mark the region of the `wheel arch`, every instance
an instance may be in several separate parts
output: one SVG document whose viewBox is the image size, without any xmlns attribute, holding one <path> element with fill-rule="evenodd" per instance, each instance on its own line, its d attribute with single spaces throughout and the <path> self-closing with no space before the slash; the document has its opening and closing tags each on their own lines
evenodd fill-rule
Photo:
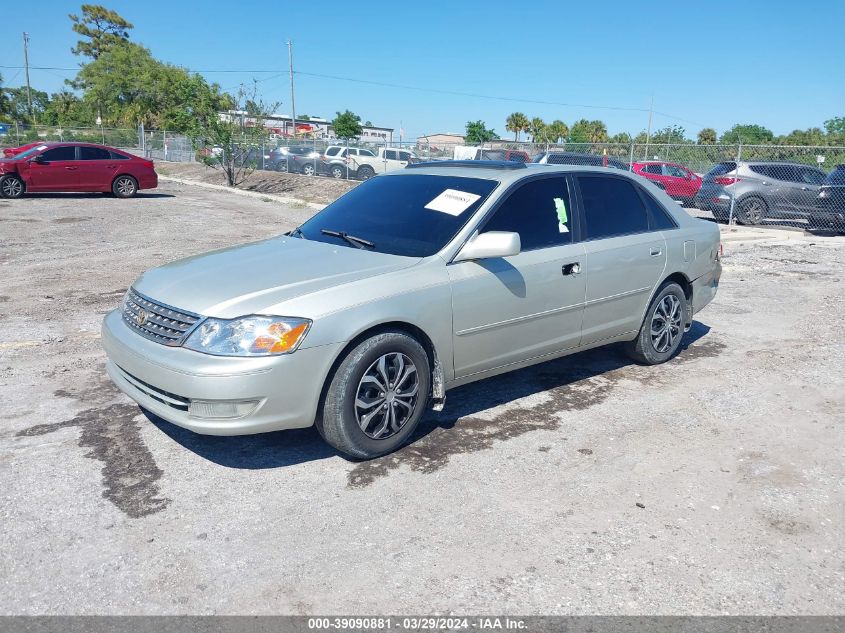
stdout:
<svg viewBox="0 0 845 633">
<path fill-rule="evenodd" d="M 654 288 L 644 309 L 641 319 L 641 324 L 644 323 L 647 312 L 655 297 L 663 286 L 668 283 L 673 282 L 679 285 L 684 292 L 687 304 L 686 327 L 690 326 L 692 322 L 692 312 L 693 290 L 692 283 L 685 273 L 677 271 L 664 277 Z"/>
<path fill-rule="evenodd" d="M 432 391 L 435 410 L 441 410 L 445 399 L 445 379 L 442 366 L 432 339 L 423 329 L 406 321 L 393 320 L 371 325 L 357 334 L 339 351 L 324 378 L 320 394 L 318 408 L 318 418 L 322 409 L 328 388 L 339 366 L 351 351 L 363 341 L 383 332 L 394 331 L 402 332 L 417 340 L 426 352 L 430 366 Z"/>
</svg>

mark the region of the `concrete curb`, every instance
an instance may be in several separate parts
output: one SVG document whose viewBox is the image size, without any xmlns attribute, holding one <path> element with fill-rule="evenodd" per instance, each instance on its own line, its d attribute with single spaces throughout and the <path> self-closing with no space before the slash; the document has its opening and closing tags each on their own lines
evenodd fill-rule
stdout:
<svg viewBox="0 0 845 633">
<path fill-rule="evenodd" d="M 172 177 L 159 174 L 158 179 L 185 185 L 190 185 L 213 190 L 224 191 L 230 193 L 258 199 L 268 199 L 282 204 L 304 206 L 316 210 L 321 210 L 327 206 L 327 204 L 314 203 L 295 198 L 280 196 L 270 193 L 265 193 L 233 188 L 226 186 Z"/>
</svg>

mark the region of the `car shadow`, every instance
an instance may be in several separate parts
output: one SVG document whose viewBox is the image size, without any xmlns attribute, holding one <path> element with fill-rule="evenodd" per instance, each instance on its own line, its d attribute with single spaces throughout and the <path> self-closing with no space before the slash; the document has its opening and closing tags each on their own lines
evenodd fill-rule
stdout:
<svg viewBox="0 0 845 633">
<path fill-rule="evenodd" d="M 22 198 L 55 199 L 85 199 L 90 198 L 105 199 L 112 198 L 116 200 L 125 200 L 103 192 L 39 192 L 37 193 L 26 193 Z M 153 192 L 148 193 L 144 192 L 139 192 L 133 197 L 138 199 L 147 198 L 171 198 L 175 197 L 173 194 Z"/>
<path fill-rule="evenodd" d="M 610 345 L 550 361 L 460 387 L 449 391 L 445 410 L 441 412 L 430 411 L 419 424 L 408 444 L 413 444 L 439 428 L 452 429 L 460 419 L 515 400 L 598 376 L 634 364 L 625 354 L 621 345 Z M 339 456 L 353 463 L 359 461 L 342 454 L 324 442 L 314 427 L 252 435 L 230 436 L 211 436 L 197 434 L 168 422 L 148 411 L 141 409 L 149 420 L 172 440 L 201 457 L 218 465 L 233 469 L 256 470 L 278 468 Z M 681 358 L 687 348 L 706 336 L 712 328 L 695 320 L 690 330 L 684 335 L 679 353 Z"/>
</svg>

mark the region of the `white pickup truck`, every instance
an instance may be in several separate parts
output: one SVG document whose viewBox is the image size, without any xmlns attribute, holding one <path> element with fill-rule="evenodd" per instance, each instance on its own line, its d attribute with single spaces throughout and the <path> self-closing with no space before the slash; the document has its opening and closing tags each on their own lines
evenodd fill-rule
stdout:
<svg viewBox="0 0 845 633">
<path fill-rule="evenodd" d="M 379 148 L 375 156 L 353 155 L 348 157 L 350 174 L 362 180 L 368 179 L 375 175 L 404 168 L 410 163 L 420 161 L 414 153 L 407 150 L 395 148 Z"/>
</svg>

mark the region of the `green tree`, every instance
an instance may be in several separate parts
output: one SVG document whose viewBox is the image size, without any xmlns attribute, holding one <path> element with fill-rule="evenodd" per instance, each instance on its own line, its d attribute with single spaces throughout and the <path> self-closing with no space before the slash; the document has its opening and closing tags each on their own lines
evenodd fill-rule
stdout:
<svg viewBox="0 0 845 633">
<path fill-rule="evenodd" d="M 346 109 L 343 113 L 336 111 L 336 116 L 331 123 L 332 127 L 337 138 L 348 139 L 357 138 L 362 134 L 361 117 Z"/>
<path fill-rule="evenodd" d="M 7 100 L 6 109 L 9 117 L 14 120 L 33 124 L 42 120 L 44 112 L 49 103 L 49 96 L 46 92 L 35 89 L 31 89 L 32 110 L 30 117 L 29 103 L 27 90 L 24 86 L 17 88 L 9 88 L 5 89 Z"/>
<path fill-rule="evenodd" d="M 184 108 L 177 112 L 187 127 L 186 132 L 195 144 L 203 147 L 203 162 L 210 167 L 222 170 L 230 187 L 238 186 L 248 179 L 258 166 L 259 150 L 269 137 L 269 131 L 265 124 L 266 116 L 275 110 L 277 104 L 267 105 L 258 98 L 256 92 L 247 93 L 243 87 L 235 96 L 221 95 L 217 86 L 209 86 L 199 75 L 193 75 L 182 96 L 190 92 L 193 103 L 191 112 Z M 254 115 L 243 114 L 247 100 L 254 104 Z M 225 112 L 219 112 L 221 101 L 229 99 L 231 108 Z"/>
<path fill-rule="evenodd" d="M 569 140 L 574 143 L 600 143 L 607 142 L 609 137 L 604 122 L 597 120 L 590 121 L 585 119 L 581 119 L 572 125 L 570 129 Z"/>
<path fill-rule="evenodd" d="M 722 134 L 719 140 L 720 143 L 727 144 L 768 144 L 772 143 L 774 139 L 774 135 L 772 131 L 762 126 L 754 124 L 737 124 Z"/>
<path fill-rule="evenodd" d="M 465 141 L 468 144 L 478 144 L 494 140 L 500 138 L 493 129 L 487 129 L 485 123 L 480 120 L 475 121 L 467 122 L 466 126 Z"/>
<path fill-rule="evenodd" d="M 3 81 L 2 74 L 0 74 L 0 118 L 4 119 L 9 115 L 8 108 L 8 99 L 5 91 L 3 87 Z"/>
<path fill-rule="evenodd" d="M 538 117 L 533 117 L 529 122 L 526 131 L 530 134 L 533 143 L 543 142 L 544 132 L 546 125 L 542 118 Z"/>
<path fill-rule="evenodd" d="M 553 143 L 559 143 L 563 139 L 565 140 L 569 134 L 569 129 L 566 123 L 560 120 L 555 120 L 545 127 L 543 136 L 544 136 L 546 142 Z"/>
<path fill-rule="evenodd" d="M 114 45 L 128 41 L 130 31 L 134 26 L 117 13 L 100 5 L 84 4 L 80 7 L 82 15 L 70 14 L 69 17 L 73 23 L 72 30 L 87 39 L 79 40 L 72 50 L 74 54 L 90 57 L 96 59 L 104 52 Z"/>
<path fill-rule="evenodd" d="M 505 127 L 507 131 L 514 133 L 514 141 L 518 141 L 520 133 L 528 130 L 530 121 L 529 123 L 527 116 L 520 112 L 514 112 L 507 117 Z"/>
<path fill-rule="evenodd" d="M 678 144 L 688 142 L 685 129 L 682 126 L 670 125 L 652 132 L 651 138 L 650 142 L 657 144 Z"/>
<path fill-rule="evenodd" d="M 620 132 L 610 137 L 609 140 L 610 143 L 619 144 L 631 144 L 633 141 L 633 139 L 629 133 L 625 132 Z"/>
<path fill-rule="evenodd" d="M 711 128 L 704 128 L 698 132 L 697 136 L 697 140 L 698 144 L 703 145 L 709 145 L 716 144 L 717 140 L 717 134 L 715 129 Z"/>
<path fill-rule="evenodd" d="M 48 105 L 45 110 L 41 122 L 49 125 L 90 127 L 95 123 L 97 111 L 72 92 L 64 90 L 51 95 Z"/>
</svg>

